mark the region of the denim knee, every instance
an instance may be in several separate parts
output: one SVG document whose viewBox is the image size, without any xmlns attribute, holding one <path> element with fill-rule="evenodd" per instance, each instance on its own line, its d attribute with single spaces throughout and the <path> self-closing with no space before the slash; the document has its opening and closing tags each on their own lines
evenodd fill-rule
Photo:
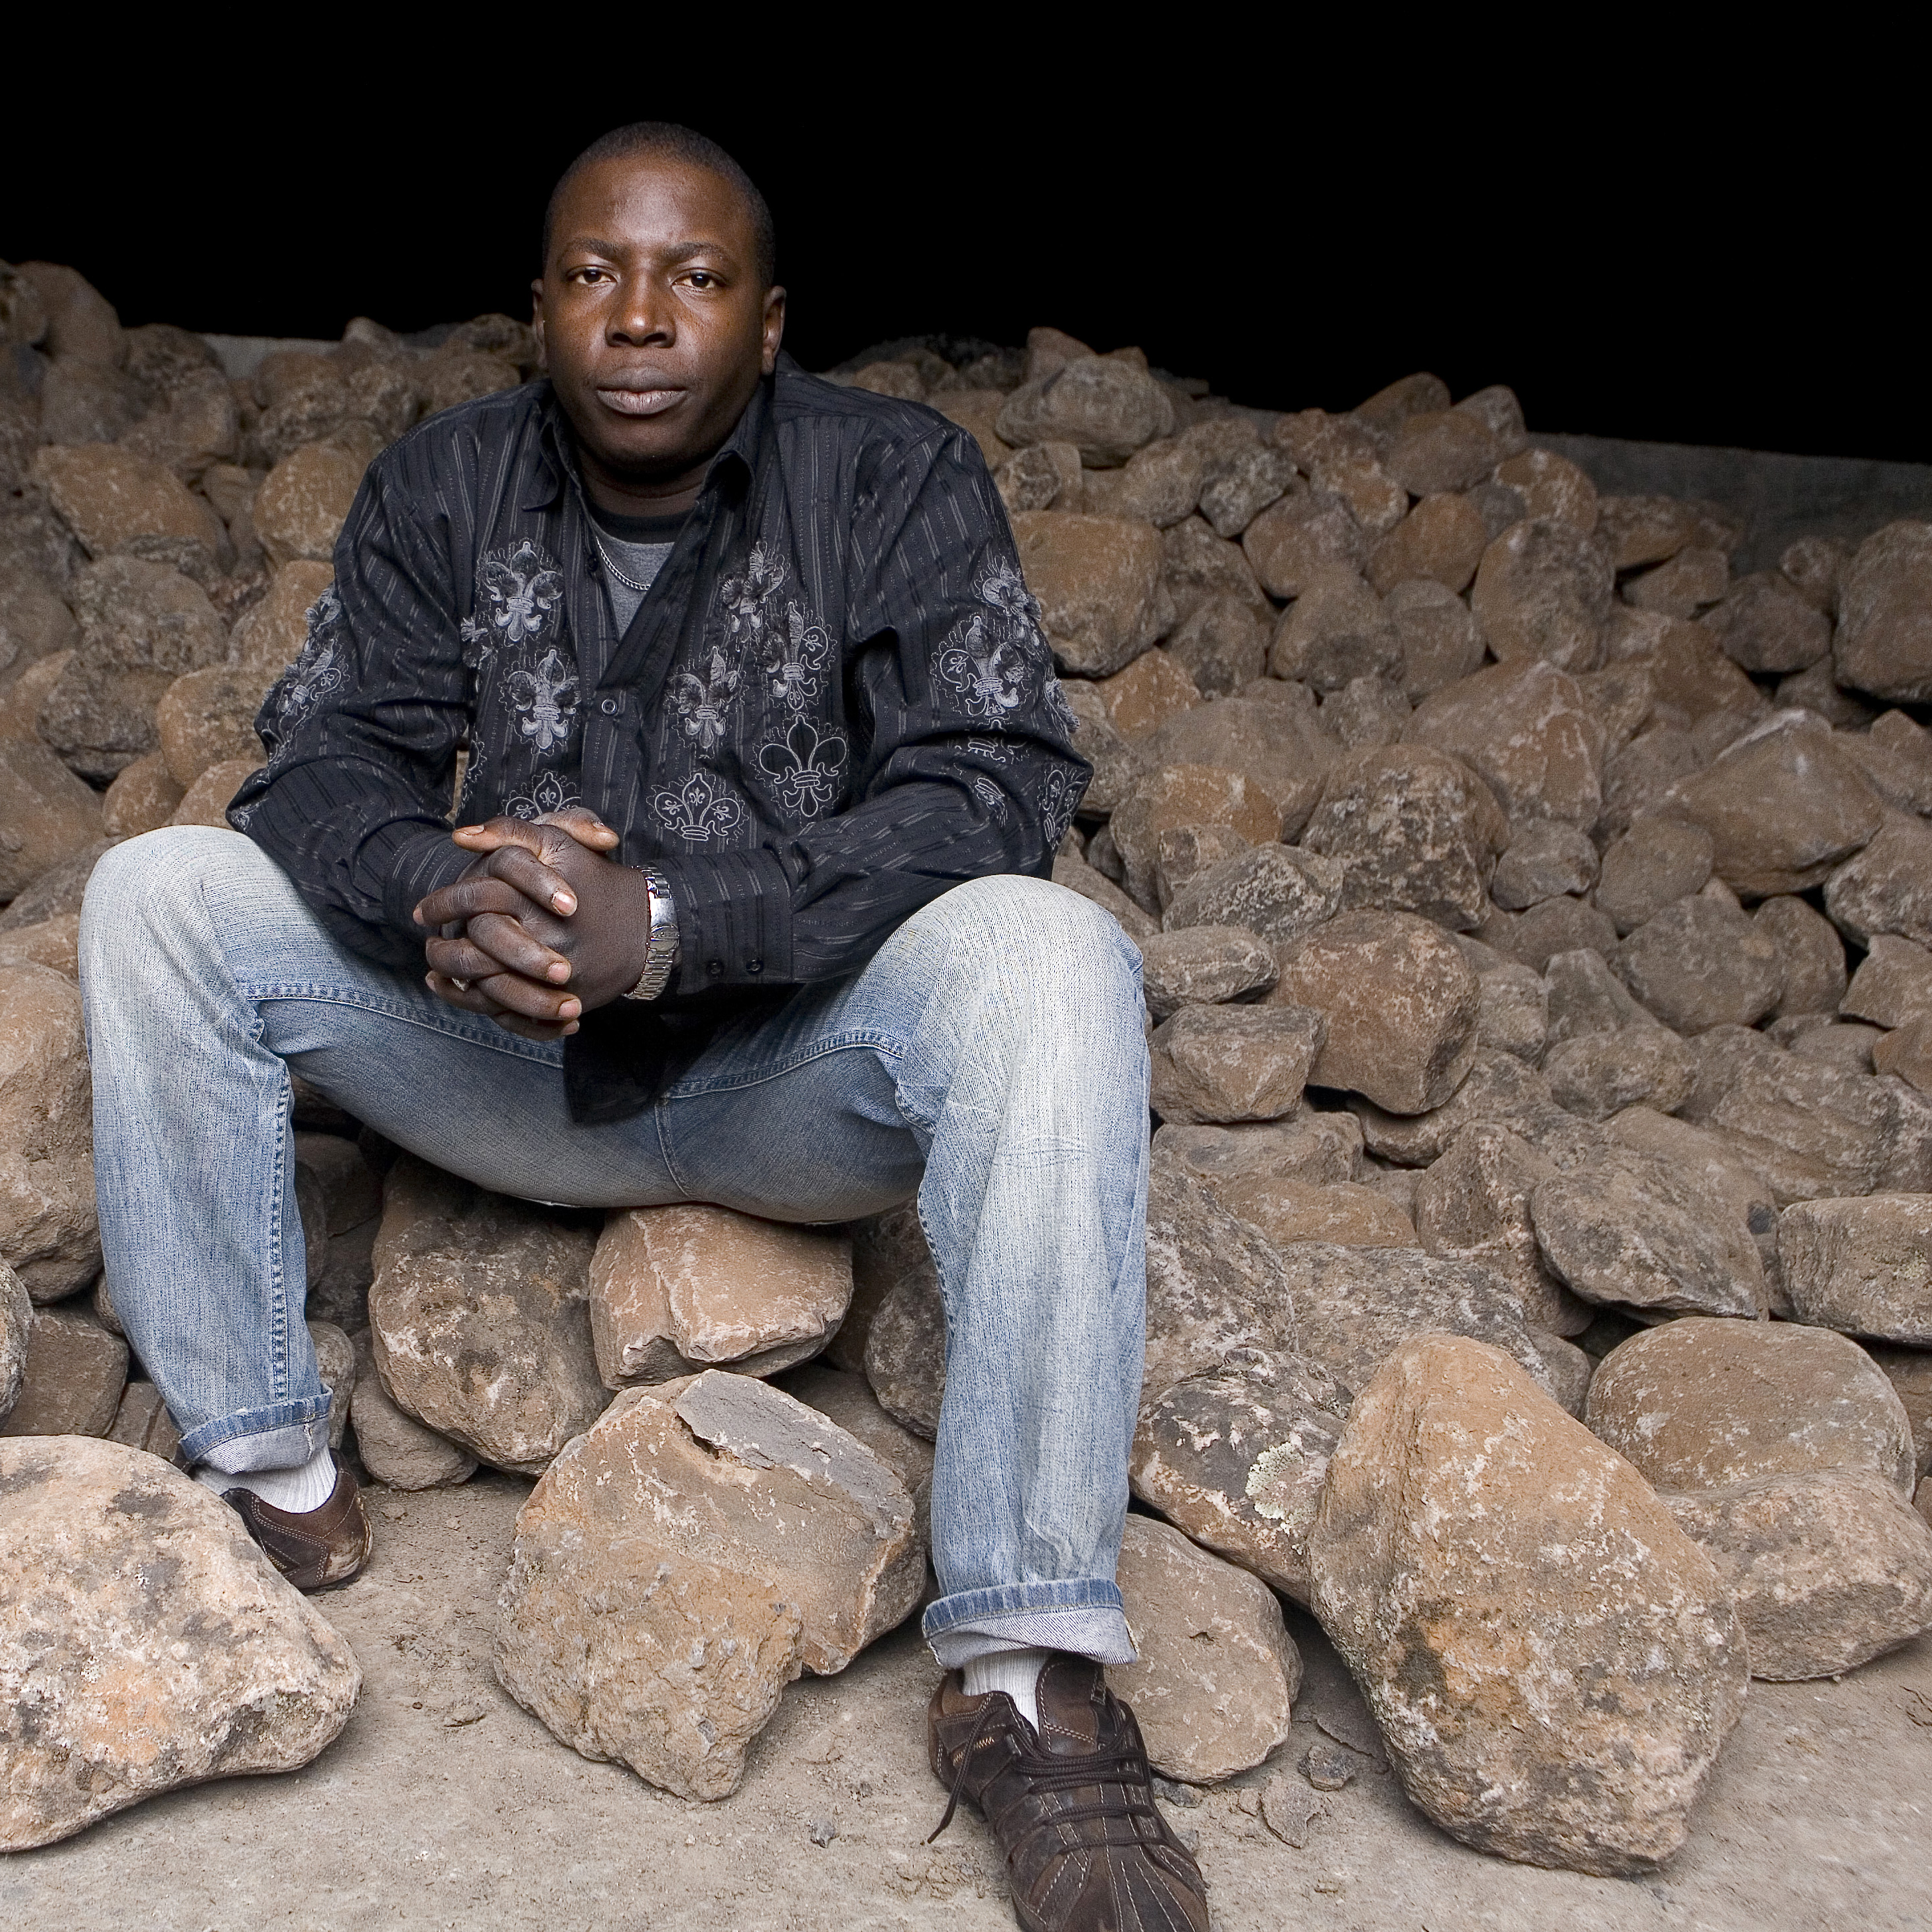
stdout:
<svg viewBox="0 0 1932 1932">
<path fill-rule="evenodd" d="M 202 826 L 160 827 L 112 848 L 101 856 L 89 877 L 82 908 L 82 945 L 85 949 L 91 928 L 104 941 L 138 926 L 152 931 L 174 926 L 190 889 L 216 872 L 238 866 L 251 871 L 271 862 L 246 838 L 226 829 Z"/>
<path fill-rule="evenodd" d="M 919 920 L 937 916 L 955 928 L 947 936 L 993 973 L 1017 961 L 1045 986 L 1088 1003 L 1119 1000 L 1139 1023 L 1140 951 L 1110 914 L 1080 895 L 1048 880 L 1010 874 L 980 879 L 958 885 L 914 917 Z"/>
</svg>

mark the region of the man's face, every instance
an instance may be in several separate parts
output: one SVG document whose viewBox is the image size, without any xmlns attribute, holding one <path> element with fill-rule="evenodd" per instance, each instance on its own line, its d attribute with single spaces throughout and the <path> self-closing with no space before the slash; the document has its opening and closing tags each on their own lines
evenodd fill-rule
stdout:
<svg viewBox="0 0 1932 1932">
<path fill-rule="evenodd" d="M 704 464 L 730 434 L 761 377 L 772 370 L 783 328 L 784 291 L 760 286 L 749 214 L 730 184 L 706 170 L 667 158 L 644 155 L 595 164 L 571 183 L 557 210 L 544 277 L 533 285 L 536 330 L 548 374 L 592 468 L 623 481 L 672 482 Z"/>
</svg>

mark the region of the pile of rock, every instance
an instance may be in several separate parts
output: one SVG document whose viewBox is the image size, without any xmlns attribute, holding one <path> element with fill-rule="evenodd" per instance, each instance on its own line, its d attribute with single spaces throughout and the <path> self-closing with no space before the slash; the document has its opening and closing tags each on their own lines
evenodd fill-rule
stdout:
<svg viewBox="0 0 1932 1932">
<path fill-rule="evenodd" d="M 938 409 L 977 438 L 1004 495 L 1095 777 L 1054 877 L 1109 910 L 1142 950 L 1154 1074 L 1147 1358 L 1122 1585 L 1144 1656 L 1126 1682 L 1164 1776 L 1206 1783 L 1257 1764 L 1285 1739 L 1300 1668 L 1276 1593 L 1312 1608 L 1363 1683 L 1405 1787 L 1448 1830 L 1508 1856 L 1610 1873 L 1651 1868 L 1673 1850 L 1752 1675 L 1833 1676 L 1932 1627 L 1932 526 L 1793 544 L 1776 570 L 1733 578 L 1736 525 L 1708 504 L 1599 496 L 1582 470 L 1529 441 L 1513 395 L 1408 377 L 1346 414 L 1260 412 L 1042 329 L 1026 347 L 952 364 L 914 347 L 838 378 Z M 692 1796 L 728 1792 L 788 1681 L 842 1666 L 918 1606 L 944 1364 L 940 1284 L 910 1206 L 833 1234 L 690 1206 L 585 1218 L 494 1197 L 421 1166 L 298 1088 L 298 1176 L 318 1352 L 369 1473 L 404 1487 L 463 1481 L 479 1463 L 536 1477 L 502 1594 L 497 1667 L 510 1690 L 572 1745 Z M 212 822 L 258 748 L 248 720 L 299 634 L 363 464 L 418 415 L 528 373 L 528 332 L 491 317 L 418 344 L 358 322 L 338 348 L 273 352 L 225 371 L 200 338 L 119 325 L 72 272 L 33 266 L 0 274 L 13 386 L 0 387 L 0 1433 L 91 1435 L 167 1454 L 166 1412 L 130 1364 L 99 1268 L 73 948 L 80 888 L 104 843 L 169 820 Z"/>
</svg>

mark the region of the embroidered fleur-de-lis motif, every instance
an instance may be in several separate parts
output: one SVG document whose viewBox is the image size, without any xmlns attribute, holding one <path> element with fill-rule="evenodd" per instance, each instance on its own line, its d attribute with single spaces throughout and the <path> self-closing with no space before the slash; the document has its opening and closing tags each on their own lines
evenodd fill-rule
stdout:
<svg viewBox="0 0 1932 1932">
<path fill-rule="evenodd" d="M 782 742 L 766 744 L 758 754 L 760 767 L 776 781 L 776 792 L 785 809 L 800 817 L 814 818 L 838 797 L 839 776 L 847 760 L 847 745 L 843 737 L 835 734 L 821 735 L 810 722 L 801 718 L 792 724 Z"/>
<path fill-rule="evenodd" d="M 994 561 L 979 578 L 974 587 L 981 600 L 1016 626 L 1030 629 L 1036 624 L 1040 614 L 1040 605 L 1028 590 L 1018 572 L 1008 562 L 1000 560 Z"/>
<path fill-rule="evenodd" d="M 1038 788 L 1035 801 L 1040 814 L 1046 843 L 1049 851 L 1056 850 L 1066 838 L 1082 789 L 1066 766 L 1056 763 L 1047 770 Z"/>
<path fill-rule="evenodd" d="M 741 683 L 740 673 L 728 662 L 722 648 L 713 646 L 706 674 L 703 678 L 691 672 L 681 672 L 670 682 L 669 695 L 682 731 L 707 754 L 716 750 L 723 736 L 728 712 Z"/>
<path fill-rule="evenodd" d="M 1049 673 L 1043 680 L 1042 704 L 1070 743 L 1073 740 L 1078 729 L 1078 719 L 1066 698 L 1059 679 Z"/>
<path fill-rule="evenodd" d="M 514 671 L 506 679 L 506 687 L 515 713 L 519 734 L 532 743 L 541 756 L 568 742 L 577 712 L 578 682 L 575 668 L 552 648 L 533 668 Z"/>
<path fill-rule="evenodd" d="M 769 556 L 762 542 L 752 545 L 744 572 L 725 577 L 719 586 L 718 598 L 728 638 L 742 650 L 755 650 L 763 644 L 769 620 L 767 606 L 783 586 L 786 572 L 782 560 Z"/>
<path fill-rule="evenodd" d="M 772 696 L 796 713 L 800 713 L 819 691 L 818 674 L 824 663 L 830 642 L 824 628 L 808 622 L 800 606 L 795 602 L 785 607 L 782 627 L 775 625 L 767 635 L 764 662 Z"/>
<path fill-rule="evenodd" d="M 520 646 L 537 639 L 562 601 L 563 590 L 562 574 L 532 544 L 526 541 L 506 556 L 487 556 L 478 570 L 478 608 L 488 626 L 511 646 Z M 465 643 L 489 647 L 494 641 L 473 620 L 462 628 Z"/>
<path fill-rule="evenodd" d="M 504 809 L 508 814 L 528 821 L 546 814 L 554 814 L 581 802 L 581 792 L 568 778 L 552 770 L 538 774 L 527 790 L 506 801 Z"/>
<path fill-rule="evenodd" d="M 976 610 L 955 625 L 935 662 L 938 676 L 960 696 L 969 715 L 1001 727 L 1006 714 L 1018 709 L 1022 702 L 1028 667 L 1022 654 L 1002 634 L 1003 627 Z"/>
<path fill-rule="evenodd" d="M 332 585 L 306 612 L 306 632 L 303 648 L 296 659 L 284 674 L 275 696 L 275 716 L 284 742 L 289 733 L 301 724 L 320 700 L 341 687 L 345 680 L 342 640 L 337 629 L 343 613 L 339 596 Z"/>
<path fill-rule="evenodd" d="M 678 790 L 660 789 L 653 796 L 652 808 L 662 823 L 694 844 L 728 835 L 742 822 L 743 812 L 740 801 L 713 773 L 700 770 Z"/>
</svg>

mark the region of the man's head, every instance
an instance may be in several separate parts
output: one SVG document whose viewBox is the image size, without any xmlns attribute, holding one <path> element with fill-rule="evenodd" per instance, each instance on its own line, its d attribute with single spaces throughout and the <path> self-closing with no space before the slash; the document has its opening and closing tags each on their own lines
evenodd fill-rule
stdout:
<svg viewBox="0 0 1932 1932">
<path fill-rule="evenodd" d="M 544 223 L 543 275 L 533 285 L 536 326 L 548 373 L 578 437 L 592 493 L 603 497 L 679 500 L 693 494 L 706 462 L 734 427 L 761 376 L 772 369 L 784 326 L 784 291 L 772 285 L 775 237 L 767 205 L 744 172 L 716 142 L 670 124 L 639 123 L 606 134 L 574 160 L 553 190 Z"/>
</svg>

